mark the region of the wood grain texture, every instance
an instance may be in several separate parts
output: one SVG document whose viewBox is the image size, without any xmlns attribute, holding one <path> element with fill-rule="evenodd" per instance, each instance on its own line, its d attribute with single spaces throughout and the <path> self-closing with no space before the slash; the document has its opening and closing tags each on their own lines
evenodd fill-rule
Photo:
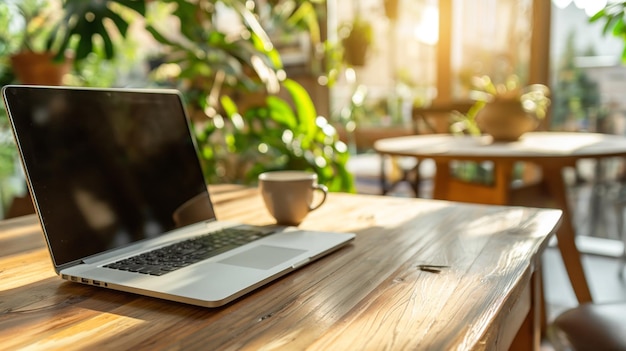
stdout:
<svg viewBox="0 0 626 351">
<path fill-rule="evenodd" d="M 532 273 L 536 270 L 540 255 L 559 222 L 561 213 L 557 210 L 463 204 L 441 201 L 331 193 L 323 206 L 309 215 L 299 227 L 311 229 L 353 232 L 358 235 L 352 244 L 220 308 L 208 309 L 63 281 L 54 274 L 35 216 L 0 222 L 0 311 L 0 349 L 127 350 L 243 350 L 438 350 L 507 349 L 533 303 L 528 294 Z M 256 189 L 231 186 L 211 186 L 218 218 L 262 225 L 273 224 Z M 419 270 L 418 264 L 438 264 L 450 266 L 438 274 Z"/>
<path fill-rule="evenodd" d="M 558 232 L 558 243 L 570 281 L 579 303 L 592 302 L 592 297 L 575 242 L 575 230 L 571 221 L 571 215 L 562 174 L 564 169 L 575 167 L 577 162 L 582 159 L 596 159 L 626 156 L 626 136 L 591 133 L 544 132 L 531 132 L 523 135 L 518 142 L 493 142 L 491 136 L 456 136 L 447 134 L 419 135 L 391 138 L 378 140 L 374 145 L 374 149 L 381 155 L 394 157 L 399 156 L 434 159 L 439 171 L 435 174 L 433 198 L 464 202 L 503 205 L 516 205 L 558 208 L 563 211 L 563 223 Z M 449 173 L 451 163 L 459 160 L 478 162 L 493 162 L 494 183 L 486 185 L 464 182 L 453 178 Z M 513 167 L 518 161 L 534 165 L 540 176 L 530 184 L 525 184 L 521 187 L 512 187 L 513 179 Z"/>
</svg>

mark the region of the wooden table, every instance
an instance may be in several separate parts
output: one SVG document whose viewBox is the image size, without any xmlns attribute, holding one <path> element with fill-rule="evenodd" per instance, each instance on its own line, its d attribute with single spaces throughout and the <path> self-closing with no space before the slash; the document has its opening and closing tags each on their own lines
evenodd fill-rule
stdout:
<svg viewBox="0 0 626 351">
<path fill-rule="evenodd" d="M 517 350 L 538 347 L 537 299 L 540 257 L 561 217 L 559 210 L 462 204 L 442 201 L 335 193 L 331 193 L 324 205 L 306 218 L 300 227 L 321 230 L 353 232 L 357 234 L 353 243 L 222 308 L 211 309 L 177 303 L 63 281 L 55 276 L 35 216 L 27 216 L 0 222 L 0 350 L 29 349 L 160 350 L 164 349 L 199 350 L 275 350 L 440 350 L 507 349 L 511 343 Z M 261 225 L 274 223 L 263 206 L 257 189 L 231 186 L 210 187 L 219 218 Z M 419 264 L 448 265 L 439 274 L 418 269 Z"/>
<path fill-rule="evenodd" d="M 562 171 L 568 167 L 574 167 L 580 159 L 589 158 L 626 157 L 626 137 L 604 134 L 588 133 L 533 132 L 524 135 L 518 142 L 492 142 L 491 137 L 454 136 L 446 134 L 424 135 L 383 139 L 376 142 L 374 148 L 378 153 L 388 156 L 407 156 L 421 159 L 426 158 L 435 160 L 437 170 L 434 182 L 433 198 L 460 201 L 495 204 L 539 206 L 543 205 L 563 209 L 563 222 L 557 234 L 559 248 L 575 294 L 579 302 L 590 302 L 592 298 L 575 242 L 575 231 L 572 223 Z M 493 162 L 494 181 L 492 185 L 477 185 L 459 181 L 453 178 L 448 170 L 453 161 Z M 527 162 L 537 165 L 541 171 L 540 182 L 532 187 L 517 189 L 511 187 L 514 165 L 518 162 Z"/>
</svg>

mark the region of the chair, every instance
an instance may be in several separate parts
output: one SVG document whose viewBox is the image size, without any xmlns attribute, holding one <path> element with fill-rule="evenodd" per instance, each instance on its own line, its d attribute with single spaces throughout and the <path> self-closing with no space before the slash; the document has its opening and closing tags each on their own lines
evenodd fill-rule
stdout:
<svg viewBox="0 0 626 351">
<path fill-rule="evenodd" d="M 626 302 L 621 303 L 609 303 L 603 304 L 585 303 L 564 312 L 558 316 L 551 325 L 548 331 L 549 338 L 556 350 L 592 350 L 596 351 L 609 350 L 613 351 L 626 350 Z"/>
<path fill-rule="evenodd" d="M 558 350 L 626 350 L 626 302 L 617 302 L 613 303 L 586 303 L 570 309 L 557 316 L 548 331 L 548 335 L 554 347 Z M 626 188 L 622 181 L 615 201 L 616 219 L 617 230 L 624 243 L 624 251 L 620 258 L 620 263 L 618 273 L 619 277 L 623 279 L 623 271 L 626 264 L 626 232 L 624 228 L 624 211 L 626 207 Z"/>
<path fill-rule="evenodd" d="M 451 124 L 451 118 L 454 111 L 465 114 L 474 106 L 474 102 L 470 101 L 457 101 L 455 102 L 437 102 L 427 106 L 414 107 L 412 110 L 412 129 L 414 134 L 423 134 L 450 133 L 449 128 Z M 390 164 L 401 174 L 398 178 L 390 183 L 387 180 L 386 168 L 389 163 L 382 157 L 381 162 L 380 183 L 383 195 L 386 195 L 402 182 L 408 182 L 412 190 L 416 197 L 420 197 L 420 187 L 422 180 L 422 160 L 411 157 L 395 157 Z"/>
<path fill-rule="evenodd" d="M 416 107 L 412 108 L 412 125 L 414 134 L 439 133 L 448 133 L 450 132 L 449 128 L 451 124 L 451 116 L 454 111 L 465 114 L 476 104 L 472 101 L 456 101 L 454 102 L 436 102 L 428 106 Z"/>
</svg>

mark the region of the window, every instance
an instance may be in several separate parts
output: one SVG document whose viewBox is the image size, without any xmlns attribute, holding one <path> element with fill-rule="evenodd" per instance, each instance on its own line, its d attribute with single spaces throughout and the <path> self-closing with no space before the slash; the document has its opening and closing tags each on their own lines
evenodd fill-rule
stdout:
<svg viewBox="0 0 626 351">
<path fill-rule="evenodd" d="M 552 36 L 551 40 L 552 102 L 552 129 L 577 131 L 582 130 L 626 134 L 624 123 L 626 119 L 626 99 L 620 92 L 626 90 L 626 70 L 621 63 L 621 54 L 624 43 L 618 38 L 602 35 L 603 23 L 589 23 L 589 15 L 598 11 L 597 7 L 585 7 L 586 4 L 602 6 L 602 1 L 575 1 L 553 0 L 551 30 Z"/>
<path fill-rule="evenodd" d="M 364 65 L 352 67 L 338 84 L 331 90 L 331 114 L 335 116 L 349 114 L 355 110 L 345 111 L 352 104 L 351 99 L 359 86 L 365 97 L 363 104 L 366 111 L 356 118 L 361 125 L 389 126 L 406 124 L 410 118 L 410 108 L 414 105 L 427 105 L 436 99 L 446 101 L 467 100 L 471 77 L 477 75 L 488 75 L 498 81 L 511 74 L 519 75 L 522 81 L 547 82 L 536 74 L 533 65 L 547 66 L 547 51 L 540 60 L 531 60 L 534 48 L 532 30 L 535 26 L 533 14 L 534 0 L 478 0 L 469 2 L 462 0 L 374 0 L 337 2 L 337 24 L 339 28 L 357 18 L 365 20 L 373 26 L 373 42 Z M 398 16 L 389 16 L 384 6 L 397 2 Z"/>
<path fill-rule="evenodd" d="M 450 71 L 451 77 L 451 99 L 468 99 L 468 92 L 471 88 L 470 78 L 474 76 L 488 75 L 494 82 L 504 82 L 509 75 L 518 75 L 523 82 L 528 82 L 532 21 L 532 4 L 530 0 L 476 0 L 471 2 L 460 0 L 454 0 L 452 8 L 451 63 Z"/>
</svg>

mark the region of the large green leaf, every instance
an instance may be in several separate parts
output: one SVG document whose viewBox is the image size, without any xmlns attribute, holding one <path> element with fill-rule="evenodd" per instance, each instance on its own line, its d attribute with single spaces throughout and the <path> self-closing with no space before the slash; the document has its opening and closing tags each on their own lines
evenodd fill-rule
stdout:
<svg viewBox="0 0 626 351">
<path fill-rule="evenodd" d="M 292 80 L 288 79 L 283 82 L 283 85 L 290 94 L 296 109 L 300 128 L 304 131 L 308 139 L 313 139 L 317 130 L 315 122 L 317 117 L 315 106 L 310 96 L 303 86 Z"/>
<path fill-rule="evenodd" d="M 272 120 L 289 129 L 296 129 L 298 126 L 298 120 L 291 107 L 287 102 L 275 96 L 269 96 L 266 101 L 269 114 Z"/>
<path fill-rule="evenodd" d="M 74 0 L 64 0 L 62 4 L 64 12 L 64 18 L 56 26 L 46 43 L 49 50 L 56 44 L 57 58 L 62 58 L 72 42 L 72 37 L 78 38 L 75 50 L 74 61 L 79 61 L 87 57 L 94 49 L 95 37 L 99 36 L 103 41 L 105 57 L 111 60 L 115 55 L 115 47 L 105 24 L 110 19 L 123 38 L 127 35 L 129 23 L 111 8 L 111 4 L 116 4 L 133 11 L 142 16 L 145 16 L 145 0 L 102 0 L 96 1 Z"/>
</svg>

